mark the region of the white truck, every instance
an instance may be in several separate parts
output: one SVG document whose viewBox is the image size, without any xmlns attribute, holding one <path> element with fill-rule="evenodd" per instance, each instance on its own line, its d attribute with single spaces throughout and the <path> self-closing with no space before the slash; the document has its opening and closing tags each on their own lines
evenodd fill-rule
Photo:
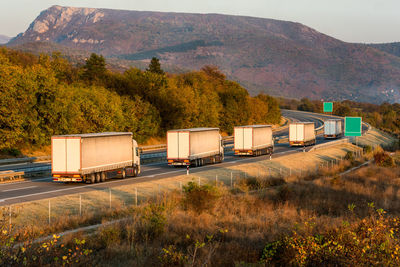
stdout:
<svg viewBox="0 0 400 267">
<path fill-rule="evenodd" d="M 190 129 L 169 130 L 167 133 L 167 159 L 168 165 L 177 166 L 200 166 L 211 163 L 222 162 L 224 158 L 224 150 L 220 133 L 219 128 L 192 128 Z"/>
<path fill-rule="evenodd" d="M 324 122 L 324 138 L 328 139 L 333 138 L 338 138 L 342 136 L 342 120 L 340 119 L 329 119 Z"/>
<path fill-rule="evenodd" d="M 272 130 L 272 126 L 268 125 L 250 125 L 246 126 L 238 126 L 234 127 L 234 155 L 247 155 L 258 156 L 266 154 L 272 155 L 274 146 L 273 139 Z"/>
<path fill-rule="evenodd" d="M 95 133 L 53 136 L 51 139 L 51 147 L 52 173 L 53 181 L 58 182 L 80 182 L 93 183 L 104 182 L 108 177 L 107 173 L 111 172 L 115 172 L 118 177 L 123 178 L 130 176 L 137 176 L 140 172 L 140 160 L 138 146 L 136 141 L 132 139 L 132 133 L 128 132 L 106 132 L 102 133 Z"/>
<path fill-rule="evenodd" d="M 315 126 L 313 122 L 294 122 L 296 123 L 291 123 L 289 126 L 289 142 L 290 146 L 302 146 L 313 145 L 316 143 Z"/>
</svg>

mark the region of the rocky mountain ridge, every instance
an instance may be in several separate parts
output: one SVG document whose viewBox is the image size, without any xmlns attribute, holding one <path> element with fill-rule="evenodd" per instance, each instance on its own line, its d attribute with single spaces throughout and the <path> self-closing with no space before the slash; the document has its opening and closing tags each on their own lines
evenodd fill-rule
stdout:
<svg viewBox="0 0 400 267">
<path fill-rule="evenodd" d="M 372 102 L 400 102 L 400 57 L 363 44 L 346 43 L 318 32 L 313 29 L 298 23 L 251 17 L 210 14 L 196 14 L 151 12 L 53 6 L 41 13 L 25 32 L 10 41 L 9 46 L 22 46 L 27 43 L 38 42 L 48 42 L 79 50 L 100 53 L 108 57 L 126 60 L 139 65 L 155 56 L 160 57 L 161 63 L 183 69 L 199 69 L 205 65 L 216 65 L 231 79 L 236 80 L 248 89 L 251 94 L 263 92 L 275 95 L 298 98 L 305 97 L 316 99 L 339 100 L 347 99 Z"/>
</svg>

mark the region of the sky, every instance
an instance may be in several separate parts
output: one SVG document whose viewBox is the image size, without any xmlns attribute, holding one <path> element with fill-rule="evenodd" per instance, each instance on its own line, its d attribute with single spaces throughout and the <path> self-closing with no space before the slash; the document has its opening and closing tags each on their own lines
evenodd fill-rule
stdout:
<svg viewBox="0 0 400 267">
<path fill-rule="evenodd" d="M 53 5 L 81 7 L 108 8 L 118 9 L 175 12 L 204 13 L 214 13 L 260 17 L 299 22 L 331 36 L 347 42 L 375 43 L 392 42 L 400 42 L 400 0 L 204 0 L 200 1 L 194 0 L 88 0 L 0 0 L 0 34 L 12 37 L 26 30 L 31 22 L 38 16 L 41 11 L 46 9 Z"/>
</svg>

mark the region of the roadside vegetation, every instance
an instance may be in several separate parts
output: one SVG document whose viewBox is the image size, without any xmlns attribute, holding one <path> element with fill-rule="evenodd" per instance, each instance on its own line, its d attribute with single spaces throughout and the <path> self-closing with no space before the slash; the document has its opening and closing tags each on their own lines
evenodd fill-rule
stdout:
<svg viewBox="0 0 400 267">
<path fill-rule="evenodd" d="M 383 103 L 379 105 L 368 103 L 363 103 L 346 100 L 339 102 L 334 102 L 333 107 L 333 115 L 344 116 L 358 116 L 363 118 L 363 121 L 368 122 L 372 126 L 384 131 L 400 136 L 400 104 L 398 103 L 391 104 L 387 103 Z M 280 108 L 288 109 L 306 111 L 318 113 L 322 113 L 323 107 L 323 102 L 318 100 L 311 100 L 304 98 L 300 100 L 279 98 Z"/>
<path fill-rule="evenodd" d="M 101 226 L 98 231 L 88 234 L 80 233 L 67 236 L 49 248 L 47 263 L 53 264 L 64 256 L 82 265 L 105 266 L 260 266 L 268 265 L 283 266 L 305 266 L 328 265 L 332 266 L 365 265 L 399 266 L 400 233 L 399 228 L 400 212 L 398 184 L 400 173 L 400 153 L 388 153 L 379 148 L 366 147 L 364 156 L 360 158 L 349 152 L 339 165 L 321 167 L 318 173 L 305 173 L 301 176 L 294 174 L 288 177 L 264 175 L 243 177 L 232 187 L 219 183 L 198 184 L 196 179 L 183 186 L 182 191 L 176 190 L 151 199 L 139 206 L 122 207 L 108 218 L 125 218 L 115 223 Z M 31 234 L 29 227 L 17 231 L 18 236 L 9 235 L 6 209 L 2 221 L 2 239 L 15 244 L 23 240 L 33 240 L 25 237 Z M 3 246 L 0 262 L 15 265 L 25 258 L 20 247 Z M 22 249 L 28 255 L 43 257 L 37 250 L 52 241 L 43 241 L 38 243 L 27 242 Z M 375 163 L 344 175 L 338 174 L 372 158 Z M 26 264 L 32 266 L 38 263 L 29 256 Z M 71 254 L 65 254 L 71 248 Z"/>
<path fill-rule="evenodd" d="M 237 83 L 229 80 L 213 66 L 205 66 L 201 70 L 175 75 L 164 73 L 158 60 L 154 57 L 145 71 L 133 68 L 121 73 L 108 70 L 104 57 L 93 53 L 82 66 L 74 66 L 59 54 L 37 56 L 0 47 L 0 154 L 19 156 L 18 150 L 29 147 L 39 148 L 50 145 L 50 136 L 60 134 L 83 133 L 110 131 L 131 131 L 138 142 L 143 143 L 152 138 L 163 137 L 167 130 L 176 128 L 197 127 L 220 127 L 223 132 L 232 133 L 234 125 L 258 123 L 278 124 L 281 118 L 278 103 L 274 98 L 266 95 L 251 97 L 246 90 Z"/>
</svg>

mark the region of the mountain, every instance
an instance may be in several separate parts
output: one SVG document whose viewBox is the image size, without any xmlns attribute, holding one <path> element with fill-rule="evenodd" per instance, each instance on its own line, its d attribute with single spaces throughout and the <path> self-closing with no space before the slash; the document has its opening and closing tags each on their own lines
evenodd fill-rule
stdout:
<svg viewBox="0 0 400 267">
<path fill-rule="evenodd" d="M 0 44 L 5 44 L 12 38 L 4 35 L 3 35 L 0 34 Z"/>
<path fill-rule="evenodd" d="M 400 57 L 400 42 L 395 42 L 393 43 L 373 44 L 369 44 L 369 46 L 370 46 L 377 49 L 390 54 L 394 55 L 398 57 Z"/>
<path fill-rule="evenodd" d="M 215 65 L 231 79 L 236 80 L 248 89 L 252 95 L 262 92 L 274 95 L 296 98 L 309 97 L 314 99 L 337 100 L 347 99 L 378 103 L 385 101 L 400 102 L 400 57 L 379 50 L 368 45 L 347 43 L 325 35 L 299 23 L 260 18 L 213 14 L 198 14 L 133 11 L 53 6 L 42 12 L 32 23 L 27 30 L 10 41 L 9 46 L 23 46 L 28 43 L 39 42 L 48 42 L 78 50 L 100 53 L 115 60 L 119 59 L 137 64 L 147 63 L 151 57 L 157 56 L 163 65 L 174 66 L 178 69 L 199 69 L 205 65 Z"/>
</svg>

